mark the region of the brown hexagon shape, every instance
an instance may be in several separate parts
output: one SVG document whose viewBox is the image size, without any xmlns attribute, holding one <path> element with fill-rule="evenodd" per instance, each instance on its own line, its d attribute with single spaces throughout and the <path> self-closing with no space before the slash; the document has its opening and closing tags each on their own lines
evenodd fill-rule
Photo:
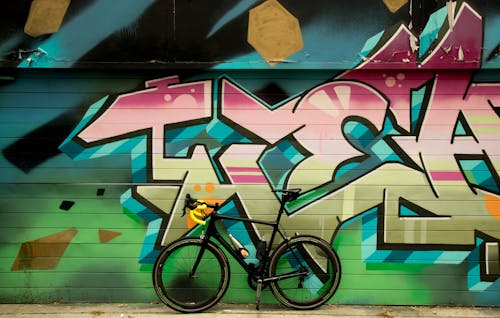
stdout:
<svg viewBox="0 0 500 318">
<path fill-rule="evenodd" d="M 384 3 L 391 13 L 395 13 L 397 11 L 409 1 L 407 0 L 383 0 Z"/>
<path fill-rule="evenodd" d="M 303 48 L 303 43 L 299 21 L 284 7 L 276 0 L 269 0 L 250 10 L 249 15 L 248 36 L 247 40 L 250 45 L 272 66 Z"/>
<path fill-rule="evenodd" d="M 58 31 L 62 23 L 67 10 L 70 4 L 71 0 L 33 0 L 24 29 L 25 33 L 33 37 L 37 37 L 41 35 L 54 33 Z"/>
</svg>

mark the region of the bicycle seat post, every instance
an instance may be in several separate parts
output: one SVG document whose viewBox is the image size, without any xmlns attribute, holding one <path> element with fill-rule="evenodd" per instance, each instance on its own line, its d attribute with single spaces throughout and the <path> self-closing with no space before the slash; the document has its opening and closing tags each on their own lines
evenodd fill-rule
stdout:
<svg viewBox="0 0 500 318">
<path fill-rule="evenodd" d="M 280 201 L 280 207 L 278 212 L 278 216 L 276 222 L 279 223 L 281 218 L 281 216 L 285 210 L 285 204 L 287 203 L 288 199 L 288 195 L 287 193 L 283 193 L 281 198 Z"/>
</svg>

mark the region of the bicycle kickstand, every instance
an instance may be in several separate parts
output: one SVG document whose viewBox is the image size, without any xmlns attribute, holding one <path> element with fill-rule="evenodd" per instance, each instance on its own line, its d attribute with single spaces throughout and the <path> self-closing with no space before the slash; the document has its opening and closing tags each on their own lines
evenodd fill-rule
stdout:
<svg viewBox="0 0 500 318">
<path fill-rule="evenodd" d="M 259 310 L 260 308 L 260 302 L 262 287 L 263 287 L 263 283 L 262 279 L 258 279 L 257 283 L 256 296 L 256 310 Z"/>
</svg>

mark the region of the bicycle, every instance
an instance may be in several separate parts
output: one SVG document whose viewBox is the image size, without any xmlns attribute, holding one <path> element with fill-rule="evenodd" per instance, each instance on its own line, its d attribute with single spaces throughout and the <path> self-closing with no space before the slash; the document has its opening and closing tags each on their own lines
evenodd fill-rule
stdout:
<svg viewBox="0 0 500 318">
<path fill-rule="evenodd" d="M 256 309 L 259 310 L 262 289 L 268 286 L 278 301 L 287 307 L 301 310 L 317 308 L 328 301 L 334 294 L 340 282 L 341 271 L 339 257 L 328 243 L 319 237 L 298 234 L 288 239 L 278 226 L 285 209 L 285 204 L 298 198 L 301 189 L 281 189 L 272 191 L 281 194 L 280 205 L 276 220 L 272 222 L 231 216 L 218 213 L 221 206 L 217 204 L 212 205 L 186 195 L 183 216 L 188 209 L 191 220 L 205 227 L 200 237 L 184 237 L 170 243 L 160 253 L 153 267 L 153 283 L 155 291 L 161 301 L 169 307 L 179 312 L 192 313 L 204 311 L 215 305 L 224 295 L 228 287 L 230 278 L 230 269 L 228 259 L 216 242 L 229 252 L 248 274 L 248 285 L 256 290 Z M 240 221 L 272 227 L 271 237 L 268 244 L 262 240 L 257 244 L 256 257 L 258 264 L 244 262 L 249 253 L 242 244 L 229 234 L 229 239 L 225 238 L 215 224 L 221 220 Z M 272 248 L 278 233 L 282 240 L 273 252 Z M 207 208 L 214 209 L 210 215 L 205 214 Z"/>
</svg>

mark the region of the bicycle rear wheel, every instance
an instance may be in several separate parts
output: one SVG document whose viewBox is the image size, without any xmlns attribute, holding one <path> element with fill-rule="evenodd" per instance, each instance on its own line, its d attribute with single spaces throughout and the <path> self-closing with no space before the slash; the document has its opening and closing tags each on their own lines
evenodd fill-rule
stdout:
<svg viewBox="0 0 500 318">
<path fill-rule="evenodd" d="M 218 302 L 223 296 L 228 287 L 230 275 L 229 264 L 227 258 L 221 250 L 216 245 L 209 241 L 204 250 L 199 238 L 183 238 L 168 245 L 160 254 L 155 263 L 153 271 L 153 280 L 154 288 L 160 300 L 169 307 L 180 312 L 189 313 L 200 312 L 210 308 Z M 194 265 L 200 254 L 202 252 L 199 264 L 193 276 L 192 272 Z"/>
<path fill-rule="evenodd" d="M 298 273 L 298 271 L 304 275 L 285 278 L 286 276 L 279 280 L 273 281 L 270 284 L 271 289 L 276 298 L 283 304 L 294 309 L 313 309 L 327 302 L 334 294 L 339 284 L 341 272 L 339 258 L 327 242 L 319 238 L 311 236 L 297 236 L 281 244 L 272 255 L 269 267 L 269 277 Z"/>
</svg>

